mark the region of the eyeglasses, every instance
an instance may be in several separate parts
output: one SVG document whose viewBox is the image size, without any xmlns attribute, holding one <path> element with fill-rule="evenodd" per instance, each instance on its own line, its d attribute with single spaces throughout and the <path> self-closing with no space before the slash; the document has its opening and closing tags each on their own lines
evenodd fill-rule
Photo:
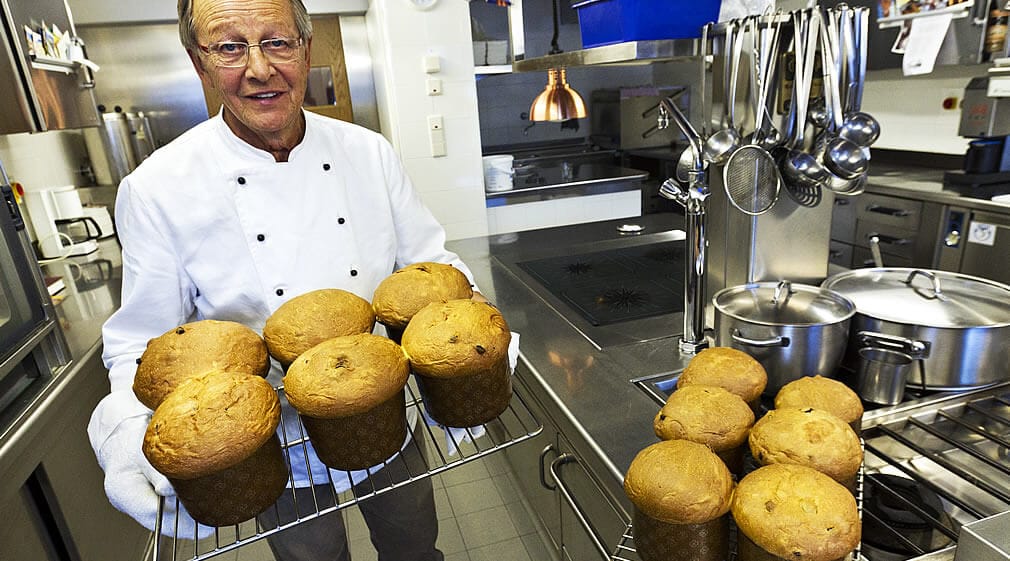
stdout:
<svg viewBox="0 0 1010 561">
<path fill-rule="evenodd" d="M 250 49 L 254 47 L 258 47 L 267 60 L 273 63 L 285 63 L 297 60 L 303 40 L 302 38 L 291 39 L 278 37 L 264 40 L 252 44 L 244 42 L 232 41 L 213 43 L 207 46 L 199 46 L 202 51 L 207 54 L 213 64 L 220 67 L 242 67 L 247 65 Z"/>
</svg>

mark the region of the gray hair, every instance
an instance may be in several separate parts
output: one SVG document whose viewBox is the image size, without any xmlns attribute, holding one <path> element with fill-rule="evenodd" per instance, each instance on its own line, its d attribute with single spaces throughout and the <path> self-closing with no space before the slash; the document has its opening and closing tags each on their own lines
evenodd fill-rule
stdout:
<svg viewBox="0 0 1010 561">
<path fill-rule="evenodd" d="M 198 47 L 195 24 L 193 16 L 193 0 L 178 0 L 179 34 L 181 42 L 187 50 L 195 51 Z M 307 41 L 312 38 L 312 27 L 310 18 L 302 0 L 290 0 L 295 22 L 300 37 Z"/>
</svg>

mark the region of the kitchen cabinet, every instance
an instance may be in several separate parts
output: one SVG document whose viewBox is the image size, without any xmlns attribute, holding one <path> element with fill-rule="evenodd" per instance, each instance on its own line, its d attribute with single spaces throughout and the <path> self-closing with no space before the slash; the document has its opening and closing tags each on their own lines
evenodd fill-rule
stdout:
<svg viewBox="0 0 1010 561">
<path fill-rule="evenodd" d="M 832 224 L 829 256 L 831 263 L 849 268 L 874 266 L 870 240 L 877 238 L 884 266 L 892 267 L 914 267 L 931 268 L 933 264 L 936 238 L 939 228 L 943 207 L 937 203 L 874 193 L 865 193 L 856 197 L 840 197 L 836 199 L 832 214 Z"/>
<path fill-rule="evenodd" d="M 3 444 L 3 454 L 0 458 L 5 477 L 0 487 L 0 510 L 6 514 L 5 524 L 0 525 L 0 559 L 57 561 L 106 560 L 136 561 L 148 557 L 151 533 L 110 505 L 104 493 L 104 474 L 98 465 L 88 439 L 86 429 L 91 411 L 108 390 L 105 370 L 101 362 L 100 346 L 81 363 L 72 364 L 63 384 L 33 415 L 33 419 Z"/>
<path fill-rule="evenodd" d="M 77 62 L 45 55 L 41 52 L 30 52 L 25 27 L 38 31 L 43 25 L 50 30 L 55 26 L 73 34 L 74 24 L 64 0 L 1 0 L 0 5 L 0 18 L 6 31 L 0 62 L 0 98 L 6 101 L 0 109 L 0 134 L 31 132 L 97 126 L 100 122 L 93 90 L 94 80 L 91 71 Z"/>
<path fill-rule="evenodd" d="M 543 405 L 531 396 L 528 404 L 532 413 L 543 422 L 544 430 L 537 437 L 505 449 L 504 454 L 519 488 L 529 507 L 528 515 L 534 516 L 549 538 L 555 554 L 563 561 L 591 561 L 596 559 L 607 560 L 626 529 L 630 519 L 621 506 L 611 499 L 573 445 L 553 421 Z M 514 382 L 527 386 L 520 379 L 529 375 L 520 364 Z M 524 395 L 537 395 L 527 390 Z"/>
<path fill-rule="evenodd" d="M 603 489 L 564 436 L 559 436 L 559 450 L 561 454 L 550 464 L 550 475 L 561 497 L 561 521 L 562 553 L 565 561 L 588 561 L 596 559 L 607 561 L 628 526 L 627 515 L 610 501 Z"/>
</svg>

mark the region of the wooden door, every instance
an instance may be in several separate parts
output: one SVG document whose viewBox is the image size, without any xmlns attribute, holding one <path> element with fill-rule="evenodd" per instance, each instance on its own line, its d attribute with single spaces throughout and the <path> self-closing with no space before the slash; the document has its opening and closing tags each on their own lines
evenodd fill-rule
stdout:
<svg viewBox="0 0 1010 561">
<path fill-rule="evenodd" d="M 311 55 L 311 67 L 305 109 L 349 122 L 353 121 L 350 90 L 348 82 L 340 28 L 339 15 L 313 16 L 313 35 Z M 221 98 L 204 84 L 203 88 L 208 115 L 216 115 L 221 107 Z"/>
</svg>

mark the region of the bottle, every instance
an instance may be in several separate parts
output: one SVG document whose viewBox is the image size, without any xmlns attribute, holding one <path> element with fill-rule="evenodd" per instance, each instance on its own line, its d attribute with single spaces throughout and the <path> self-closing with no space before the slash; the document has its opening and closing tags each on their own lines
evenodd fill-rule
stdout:
<svg viewBox="0 0 1010 561">
<path fill-rule="evenodd" d="M 1010 12 L 1002 9 L 994 9 L 990 13 L 985 40 L 985 52 L 992 58 L 999 58 L 1005 54 L 1006 40 L 1008 25 L 1010 21 Z"/>
</svg>

